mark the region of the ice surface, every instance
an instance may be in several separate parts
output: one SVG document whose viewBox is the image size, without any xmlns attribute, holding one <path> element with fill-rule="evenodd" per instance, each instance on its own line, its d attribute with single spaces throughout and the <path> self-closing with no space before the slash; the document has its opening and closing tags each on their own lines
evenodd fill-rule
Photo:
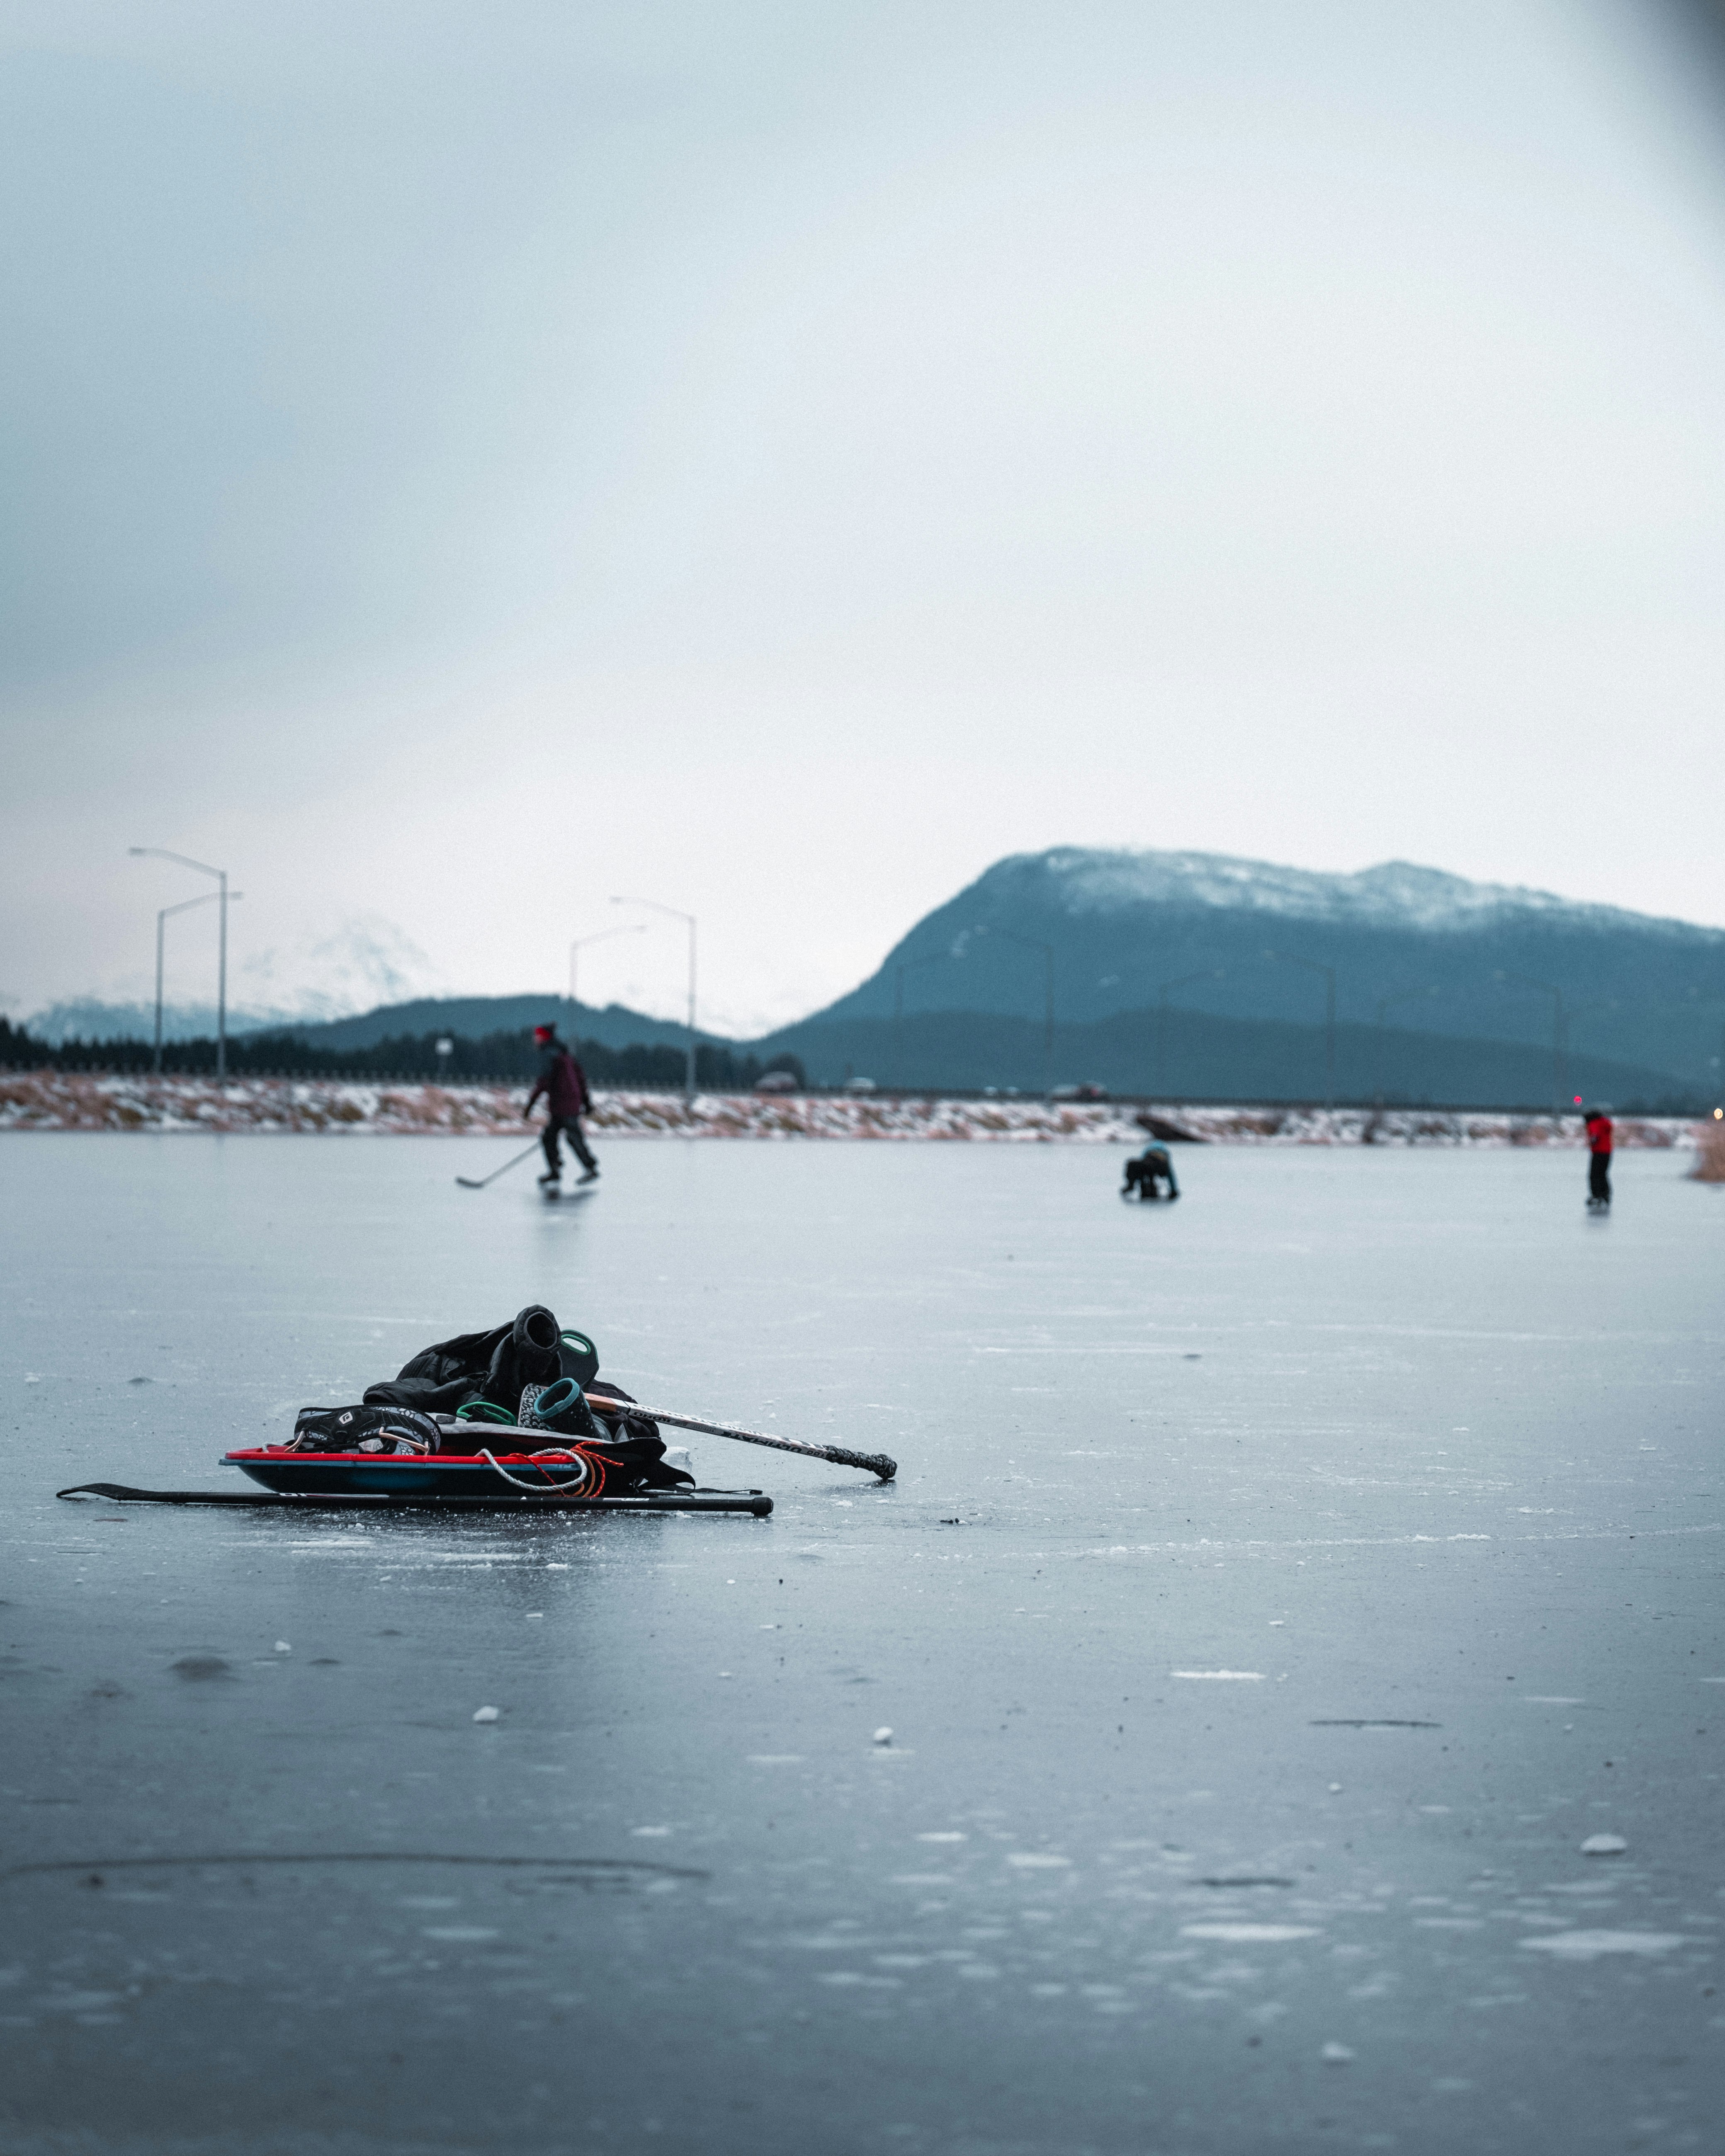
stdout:
<svg viewBox="0 0 1725 2156">
<path fill-rule="evenodd" d="M 663 2147 L 725 2156 L 1170 2149 L 1196 2156 L 1385 2144 L 1591 2156 L 1717 2111 L 1719 1693 L 1717 1430 L 1725 1208 L 1660 1152 L 1626 1155 L 1609 1227 L 1582 1220 L 1574 1158 L 1501 1150 L 1195 1149 L 1182 1208 L 1126 1209 L 1107 1153 L 1076 1147 L 617 1145 L 600 1205 L 547 1210 L 530 1190 L 455 1191 L 449 1145 L 40 1134 L 2 1139 L 12 1265 L 0 1320 L 7 1367 L 36 1373 L 0 1430 L 6 1718 L 0 2088 L 21 2149 L 388 2151 Z M 896 1484 L 704 1440 L 702 1479 L 767 1486 L 773 1518 L 321 1517 L 55 1502 L 75 1481 L 222 1487 L 212 1457 L 308 1399 L 347 1399 L 422 1343 L 541 1299 L 599 1340 L 607 1376 L 695 1410 L 893 1451 Z M 1579 1845 L 1622 1826 L 1634 1846 L 1600 1862 Z"/>
</svg>

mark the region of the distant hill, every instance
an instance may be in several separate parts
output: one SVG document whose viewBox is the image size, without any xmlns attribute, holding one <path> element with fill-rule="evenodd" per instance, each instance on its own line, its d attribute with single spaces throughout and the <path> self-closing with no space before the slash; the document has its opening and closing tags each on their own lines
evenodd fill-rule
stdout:
<svg viewBox="0 0 1725 2156">
<path fill-rule="evenodd" d="M 565 1039 L 597 1040 L 611 1048 L 685 1043 L 687 1029 L 675 1022 L 657 1019 L 614 1004 L 598 1009 L 571 1002 L 566 996 L 547 994 L 422 999 L 378 1008 L 352 1017 L 317 1024 L 295 1023 L 280 1029 L 317 1048 L 332 1050 L 367 1048 L 388 1039 L 413 1038 L 439 1032 L 475 1038 L 524 1029 L 547 1021 L 556 1024 Z M 702 1040 L 718 1040 L 721 1037 L 702 1033 Z"/>
<path fill-rule="evenodd" d="M 938 1012 L 1044 1021 L 1050 948 L 1056 1024 L 1065 1029 L 1167 1006 L 1216 1018 L 1322 1029 L 1327 983 L 1318 968 L 1334 968 L 1338 1025 L 1373 1029 L 1380 1019 L 1408 1034 L 1544 1050 L 1549 1070 L 1555 998 L 1540 983 L 1561 992 L 1568 1055 L 1618 1064 L 1700 1096 L 1717 1091 L 1725 1000 L 1725 932 L 1394 862 L 1353 875 L 1322 875 L 1215 855 L 1062 849 L 1009 857 L 916 924 L 860 988 L 762 1044 L 824 1063 L 833 1027 Z M 1184 1093 L 1211 1091 L 1183 1049 L 1171 1051 L 1167 1089 Z M 1487 1069 L 1469 1048 L 1457 1070 Z M 1486 1097 L 1481 1088 L 1461 1082 L 1454 1097 Z"/>
</svg>

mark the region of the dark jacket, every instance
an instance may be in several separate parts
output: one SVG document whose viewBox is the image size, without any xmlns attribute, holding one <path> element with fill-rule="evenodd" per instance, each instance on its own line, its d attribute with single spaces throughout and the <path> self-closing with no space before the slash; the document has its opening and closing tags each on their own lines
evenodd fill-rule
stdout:
<svg viewBox="0 0 1725 2156">
<path fill-rule="evenodd" d="M 573 1116 L 588 1111 L 591 1098 L 583 1071 L 566 1045 L 553 1040 L 543 1049 L 541 1072 L 528 1098 L 524 1112 L 529 1112 L 542 1093 L 553 1116 Z"/>
<path fill-rule="evenodd" d="M 556 1317 L 542 1306 L 528 1306 L 515 1319 L 485 1332 L 461 1335 L 431 1346 L 410 1358 L 394 1380 L 376 1383 L 366 1389 L 366 1406 L 416 1409 L 424 1414 L 452 1414 L 464 1403 L 481 1398 L 514 1411 L 525 1383 L 552 1382 L 559 1374 L 574 1378 L 585 1390 L 629 1400 L 619 1388 L 597 1379 L 597 1356 L 576 1344 L 577 1336 L 562 1334 Z M 657 1436 L 657 1426 L 643 1417 L 600 1418 L 606 1437 Z"/>
</svg>

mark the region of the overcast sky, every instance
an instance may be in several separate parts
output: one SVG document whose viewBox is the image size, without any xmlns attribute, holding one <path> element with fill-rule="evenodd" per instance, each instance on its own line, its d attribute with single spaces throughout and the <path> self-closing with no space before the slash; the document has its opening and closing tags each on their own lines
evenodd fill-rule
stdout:
<svg viewBox="0 0 1725 2156">
<path fill-rule="evenodd" d="M 1065 843 L 1200 848 L 1343 870 L 1395 857 L 1708 922 L 1725 922 L 1717 805 L 1725 629 L 1725 93 L 1693 54 L 1622 0 L 1354 0 L 611 4 L 0 0 L 0 670 L 8 733 L 0 993 L 15 1014 L 64 994 L 147 988 L 156 909 L 201 886 L 126 846 L 169 846 L 233 870 L 236 998 L 281 1003 L 316 988 L 410 988 L 506 993 L 565 981 L 568 939 L 616 925 L 610 893 L 639 893 L 700 915 L 705 1019 L 740 1030 L 798 1015 L 864 977 L 913 919 L 1004 853 Z M 583 996 L 679 1008 L 681 931 L 670 922 L 583 954 Z M 198 990 L 214 945 L 208 911 L 178 922 L 170 995 Z"/>
</svg>

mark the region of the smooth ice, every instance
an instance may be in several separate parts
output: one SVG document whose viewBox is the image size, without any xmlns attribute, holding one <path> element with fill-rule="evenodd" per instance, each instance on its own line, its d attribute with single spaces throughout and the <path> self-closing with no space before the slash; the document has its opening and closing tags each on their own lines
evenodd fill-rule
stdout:
<svg viewBox="0 0 1725 2156">
<path fill-rule="evenodd" d="M 1725 1194 L 1685 1182 L 1671 1154 L 1620 1157 L 1614 1217 L 1589 1220 L 1579 1155 L 1187 1149 L 1178 1205 L 1122 1204 L 1117 1152 L 1050 1147 L 612 1143 L 592 1200 L 547 1208 L 520 1173 L 476 1194 L 453 1183 L 507 1158 L 495 1141 L 37 1136 L 0 1147 L 8 1235 L 0 1774 L 0 2144 L 9 2156 L 607 2149 L 1036 2156 L 1343 2148 L 1559 2152 L 1717 2148 L 1725 2092 L 1720 1317 Z M 762 1450 L 690 1440 L 703 1481 L 773 1493 L 773 1519 L 285 1516 L 55 1502 L 65 1483 L 231 1487 L 218 1453 L 285 1430 L 297 1404 L 348 1399 L 424 1342 L 537 1300 L 597 1337 L 607 1376 L 661 1404 L 896 1455 L 896 1486 Z"/>
</svg>

